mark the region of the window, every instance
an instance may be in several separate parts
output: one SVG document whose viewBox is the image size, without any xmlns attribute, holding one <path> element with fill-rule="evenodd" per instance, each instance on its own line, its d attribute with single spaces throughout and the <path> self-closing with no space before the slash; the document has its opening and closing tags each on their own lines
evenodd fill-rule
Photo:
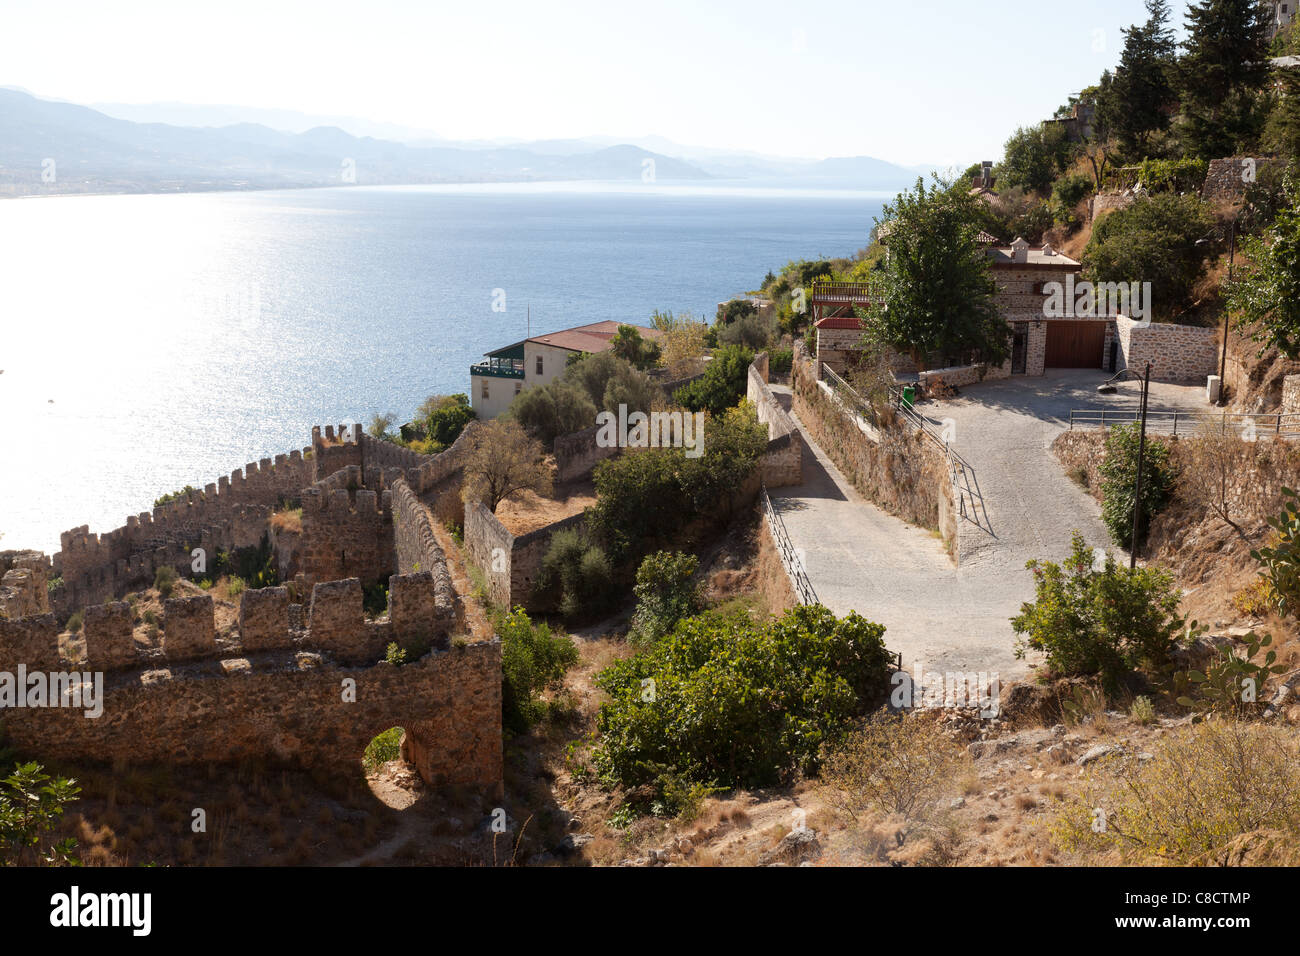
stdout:
<svg viewBox="0 0 1300 956">
<path fill-rule="evenodd" d="M 536 374 L 540 376 L 543 374 L 543 356 L 539 354 L 536 358 Z"/>
<path fill-rule="evenodd" d="M 481 379 L 481 398 L 485 400 L 489 399 L 489 380 L 485 377 Z"/>
</svg>

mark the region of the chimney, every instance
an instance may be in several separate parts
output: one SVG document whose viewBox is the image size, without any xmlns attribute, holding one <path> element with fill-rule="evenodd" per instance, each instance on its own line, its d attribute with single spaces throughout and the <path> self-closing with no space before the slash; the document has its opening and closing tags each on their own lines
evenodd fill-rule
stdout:
<svg viewBox="0 0 1300 956">
<path fill-rule="evenodd" d="M 1012 256 L 1013 263 L 1022 264 L 1027 263 L 1029 244 L 1021 237 L 1017 236 L 1011 244 Z"/>
<path fill-rule="evenodd" d="M 981 168 L 982 184 L 983 188 L 991 188 L 993 180 L 991 171 L 993 165 L 992 161 L 983 161 Z"/>
</svg>

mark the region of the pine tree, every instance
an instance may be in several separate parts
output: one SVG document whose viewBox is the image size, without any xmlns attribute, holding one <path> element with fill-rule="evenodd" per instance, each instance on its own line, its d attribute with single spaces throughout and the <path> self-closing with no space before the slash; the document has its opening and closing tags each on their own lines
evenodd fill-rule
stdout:
<svg viewBox="0 0 1300 956">
<path fill-rule="evenodd" d="M 1114 129 L 1123 150 L 1134 159 L 1145 158 L 1151 135 L 1169 128 L 1168 110 L 1175 98 L 1171 75 L 1174 62 L 1175 42 L 1168 24 L 1169 8 L 1165 0 L 1147 0 L 1148 21 L 1123 30 L 1125 46 L 1114 77 L 1112 93 L 1115 98 Z"/>
<path fill-rule="evenodd" d="M 1251 149 L 1257 144 L 1267 110 L 1267 22 L 1264 5 L 1255 0 L 1202 0 L 1188 9 L 1186 24 L 1188 37 L 1183 43 L 1185 54 L 1178 66 L 1184 116 L 1183 133 L 1189 154 L 1209 158 L 1233 155 L 1237 149 Z"/>
</svg>

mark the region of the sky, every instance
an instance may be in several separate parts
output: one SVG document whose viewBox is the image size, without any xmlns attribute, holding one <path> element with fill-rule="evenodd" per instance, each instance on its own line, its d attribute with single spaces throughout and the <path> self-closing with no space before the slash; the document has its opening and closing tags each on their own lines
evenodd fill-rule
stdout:
<svg viewBox="0 0 1300 956">
<path fill-rule="evenodd" d="M 20 86 L 40 96 L 79 102 L 232 104 L 362 118 L 428 130 L 455 139 L 662 135 L 679 143 L 808 158 L 868 155 L 908 165 L 947 165 L 996 158 L 1013 128 L 1039 121 L 1117 62 L 1124 41 L 1119 29 L 1146 18 L 1142 0 L 1106 0 L 1009 6 L 969 0 L 898 3 L 881 0 L 773 2 L 766 0 L 553 0 L 462 0 L 456 3 L 397 0 L 257 0 L 134 2 L 0 0 L 0 85 Z M 1174 25 L 1181 27 L 1184 5 L 1174 0 Z"/>
</svg>

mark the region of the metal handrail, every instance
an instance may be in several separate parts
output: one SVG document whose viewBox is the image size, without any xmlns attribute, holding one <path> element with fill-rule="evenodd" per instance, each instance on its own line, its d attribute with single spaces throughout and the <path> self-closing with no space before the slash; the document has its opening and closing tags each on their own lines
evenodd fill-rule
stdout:
<svg viewBox="0 0 1300 956">
<path fill-rule="evenodd" d="M 891 402 L 897 413 L 915 429 L 935 443 L 945 454 L 949 469 L 950 482 L 954 491 L 959 516 L 969 521 L 990 535 L 994 534 L 974 468 L 933 428 L 932 424 L 904 400 L 901 387 L 895 384 L 890 387 Z M 839 396 L 842 402 L 865 412 L 873 427 L 879 427 L 875 407 L 866 400 L 829 366 L 823 366 L 823 373 L 836 393 L 846 393 Z"/>
<path fill-rule="evenodd" d="M 777 547 L 782 563 L 791 579 L 797 596 L 803 605 L 811 605 L 820 603 L 812 584 L 794 547 L 783 520 L 774 507 L 765 484 L 761 488 L 761 497 L 765 516 Z"/>
<path fill-rule="evenodd" d="M 1185 434 L 1192 434 L 1205 424 L 1216 424 L 1225 430 L 1246 431 L 1252 426 L 1255 435 L 1271 434 L 1287 439 L 1300 437 L 1300 414 L 1283 412 L 1269 413 L 1246 413 L 1225 411 L 1219 415 L 1187 411 L 1148 411 L 1146 417 L 1147 429 L 1178 436 L 1181 425 Z M 1068 429 L 1082 428 L 1103 428 L 1138 422 L 1140 418 L 1140 411 L 1135 409 L 1071 409 Z"/>
</svg>

